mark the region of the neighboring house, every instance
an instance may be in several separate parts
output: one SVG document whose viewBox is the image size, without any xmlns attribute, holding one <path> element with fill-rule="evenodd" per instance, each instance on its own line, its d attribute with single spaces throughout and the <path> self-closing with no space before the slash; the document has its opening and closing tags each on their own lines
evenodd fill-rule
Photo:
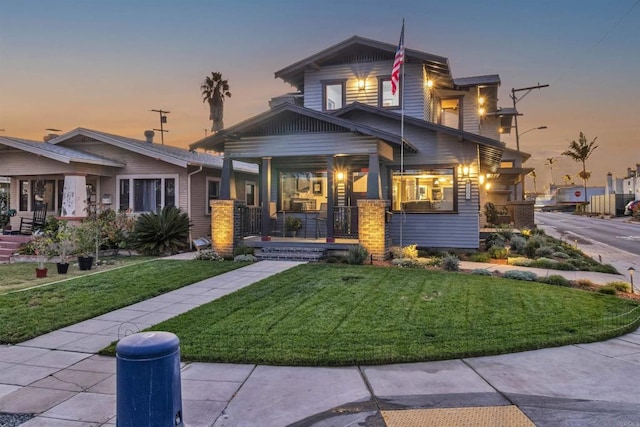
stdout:
<svg viewBox="0 0 640 427">
<path fill-rule="evenodd" d="M 152 142 L 153 132 L 146 131 L 147 140 L 140 140 L 82 128 L 78 128 L 60 136 L 52 136 L 45 142 L 0 136 L 0 169 L 2 175 L 10 178 L 11 207 L 17 210 L 17 216 L 12 219 L 12 227 L 18 227 L 21 216 L 31 216 L 36 202 L 46 202 L 49 214 L 71 219 L 84 218 L 89 210 L 110 208 L 116 211 L 125 211 L 135 214 L 158 211 L 168 205 L 177 206 L 187 213 L 193 225 L 191 231 L 193 238 L 209 235 L 211 228 L 209 200 L 219 197 L 223 161 L 220 157 Z M 234 165 L 237 196 L 243 198 L 249 205 L 257 203 L 257 166 L 238 162 Z"/>
<path fill-rule="evenodd" d="M 290 84 L 298 91 L 271 100 L 271 109 L 192 144 L 190 148 L 223 151 L 226 162 L 237 160 L 259 164 L 261 169 L 262 233 L 264 241 L 274 234 L 274 211 L 309 219 L 309 212 L 321 216 L 321 234 L 330 243 L 337 237 L 358 238 L 363 245 L 362 208 L 369 201 L 383 201 L 393 214 L 382 217 L 385 239 L 396 245 L 414 243 L 422 247 L 478 249 L 482 198 L 479 189 L 479 180 L 498 175 L 506 145 L 499 140 L 501 131 L 509 131 L 515 110 L 497 108 L 497 97 L 500 80 L 497 75 L 453 78 L 447 58 L 409 49 L 405 50 L 404 80 L 394 96 L 391 92 L 391 71 L 396 49 L 395 45 L 355 36 L 276 72 L 275 76 Z M 528 155 L 524 155 L 512 163 L 518 169 Z M 317 237 L 317 233 L 305 230 L 306 236 Z M 403 105 L 404 121 L 400 118 Z"/>
</svg>

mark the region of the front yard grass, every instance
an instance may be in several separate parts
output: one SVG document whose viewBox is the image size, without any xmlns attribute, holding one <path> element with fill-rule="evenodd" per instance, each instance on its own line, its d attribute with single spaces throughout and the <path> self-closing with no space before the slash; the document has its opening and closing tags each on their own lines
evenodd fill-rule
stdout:
<svg viewBox="0 0 640 427">
<path fill-rule="evenodd" d="M 213 362 L 273 364 L 278 365 L 340 365 L 412 362 L 496 354 L 598 340 L 622 334 L 638 326 L 640 311 L 637 303 L 611 296 L 556 286 L 491 277 L 411 269 L 325 264 L 309 264 L 294 268 L 157 325 L 153 329 L 173 332 L 180 337 L 182 360 Z M 113 354 L 113 346 L 105 352 Z"/>
<path fill-rule="evenodd" d="M 39 288 L 0 295 L 0 343 L 17 343 L 37 336 L 135 303 L 240 267 L 247 264 L 224 261 L 212 262 L 192 260 L 158 260 L 140 263 L 95 274 L 73 278 L 67 281 Z"/>
</svg>

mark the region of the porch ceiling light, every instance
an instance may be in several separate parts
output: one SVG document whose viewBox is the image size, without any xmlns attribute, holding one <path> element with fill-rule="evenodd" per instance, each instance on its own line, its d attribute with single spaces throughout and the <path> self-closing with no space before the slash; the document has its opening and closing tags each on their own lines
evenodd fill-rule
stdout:
<svg viewBox="0 0 640 427">
<path fill-rule="evenodd" d="M 485 175 L 479 175 L 479 183 L 480 185 L 484 184 L 485 180 Z"/>
<path fill-rule="evenodd" d="M 341 182 L 344 181 L 344 172 L 341 171 L 337 173 L 337 180 Z"/>
</svg>

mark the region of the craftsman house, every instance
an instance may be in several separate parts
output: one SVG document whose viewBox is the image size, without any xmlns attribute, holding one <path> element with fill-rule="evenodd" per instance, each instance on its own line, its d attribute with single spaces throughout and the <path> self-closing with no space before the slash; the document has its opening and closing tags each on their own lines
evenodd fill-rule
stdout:
<svg viewBox="0 0 640 427">
<path fill-rule="evenodd" d="M 270 100 L 270 110 L 193 143 L 190 147 L 224 153 L 225 164 L 237 160 L 257 164 L 260 169 L 260 241 L 269 242 L 273 236 L 286 235 L 286 216 L 298 216 L 304 224 L 297 237 L 321 238 L 330 243 L 342 238 L 356 239 L 376 257 L 386 257 L 390 245 L 416 244 L 420 247 L 478 249 L 483 202 L 492 196 L 485 182 L 499 175 L 505 144 L 500 141 L 500 132 L 509 132 L 515 110 L 498 108 L 499 75 L 453 78 L 447 58 L 410 49 L 405 50 L 404 73 L 396 93 L 391 92 L 391 71 L 396 49 L 395 45 L 355 36 L 277 71 L 274 75 L 294 87 L 297 91 Z M 216 244 L 216 229 L 225 227 L 213 219 L 214 246 L 224 253 L 231 232 L 227 230 Z M 502 183 L 513 184 L 522 177 L 502 175 Z M 224 199 L 213 204 L 225 205 L 228 213 L 231 205 Z M 234 240 L 243 233 L 233 229 Z M 229 186 L 223 174 L 221 186 Z"/>
<path fill-rule="evenodd" d="M 109 208 L 133 213 L 157 212 L 165 206 L 174 205 L 188 214 L 192 224 L 191 232 L 193 238 L 208 236 L 210 232 L 210 211 L 209 200 L 220 197 L 223 158 L 153 142 L 153 131 L 145 132 L 146 140 L 139 140 L 82 128 L 78 128 L 60 136 L 50 135 L 42 142 L 0 136 L 0 170 L 2 175 L 9 178 L 10 207 L 18 213 L 10 219 L 13 230 L 19 227 L 21 217 L 31 217 L 36 205 L 46 204 L 48 214 L 72 220 L 84 218 L 89 210 Z M 249 207 L 257 203 L 257 166 L 236 161 L 233 165 L 236 193 Z"/>
</svg>

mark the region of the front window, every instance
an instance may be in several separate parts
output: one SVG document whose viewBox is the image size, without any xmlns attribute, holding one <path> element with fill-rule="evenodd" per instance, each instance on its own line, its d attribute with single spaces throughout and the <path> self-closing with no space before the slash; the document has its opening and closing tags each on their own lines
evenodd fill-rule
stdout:
<svg viewBox="0 0 640 427">
<path fill-rule="evenodd" d="M 147 178 L 149 177 L 128 176 L 118 176 L 119 197 L 118 204 L 120 210 L 125 211 L 129 210 L 137 213 L 144 212 L 160 212 L 164 206 L 176 206 L 175 194 L 177 177 L 176 175 Z"/>
<path fill-rule="evenodd" d="M 280 172 L 280 191 L 281 209 L 285 211 L 296 211 L 319 210 L 321 203 L 326 203 L 328 191 L 327 186 L 327 177 L 326 172 L 302 171 L 292 171 L 290 172 Z"/>
<path fill-rule="evenodd" d="M 32 198 L 31 203 L 33 209 L 37 204 L 46 203 L 49 210 L 54 210 L 55 206 L 54 202 L 56 193 L 55 188 L 56 180 L 32 180 L 31 183 L 31 194 Z"/>
<path fill-rule="evenodd" d="M 384 78 L 379 80 L 379 106 L 383 108 L 391 108 L 400 106 L 400 86 L 394 95 L 392 94 L 391 79 L 389 78 Z"/>
<path fill-rule="evenodd" d="M 207 188 L 206 211 L 209 215 L 211 213 L 210 200 L 218 200 L 220 197 L 220 178 L 207 178 L 206 184 Z"/>
<path fill-rule="evenodd" d="M 401 174 L 399 170 L 394 170 L 392 175 L 393 183 L 393 210 L 398 211 L 402 209 L 406 212 L 426 213 L 433 212 L 454 212 L 456 207 L 455 192 L 456 185 L 455 168 L 418 168 L 406 170 Z"/>
<path fill-rule="evenodd" d="M 344 91 L 345 84 L 343 80 L 339 82 L 325 82 L 323 85 L 323 110 L 328 111 L 335 110 L 339 109 L 343 107 L 345 103 L 345 89 Z"/>
</svg>

